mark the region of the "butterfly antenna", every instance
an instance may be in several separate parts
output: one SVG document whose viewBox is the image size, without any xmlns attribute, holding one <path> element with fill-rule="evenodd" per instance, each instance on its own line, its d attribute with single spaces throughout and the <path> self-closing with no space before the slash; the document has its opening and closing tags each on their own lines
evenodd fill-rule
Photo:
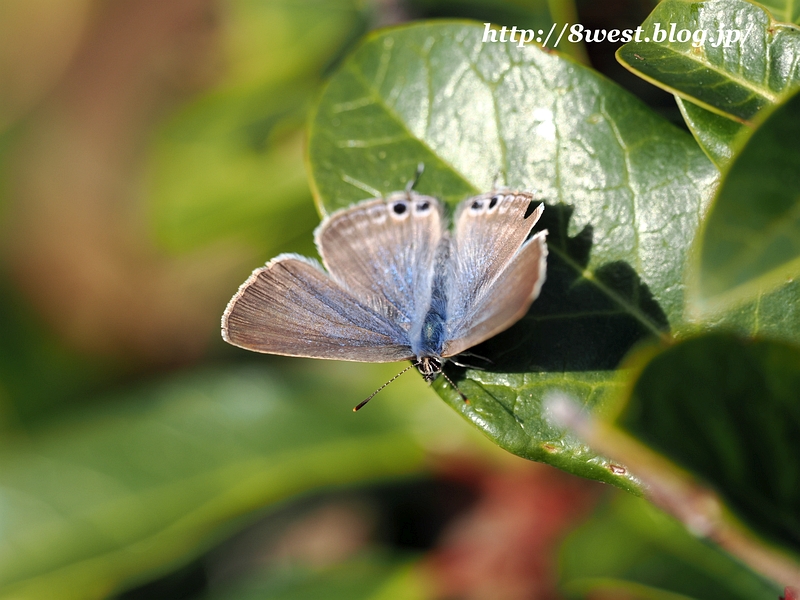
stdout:
<svg viewBox="0 0 800 600">
<path fill-rule="evenodd" d="M 406 194 L 410 194 L 411 190 L 415 187 L 424 170 L 424 163 L 420 162 L 417 167 L 414 177 L 407 184 L 405 190 Z"/>
<path fill-rule="evenodd" d="M 375 396 L 399 377 L 410 369 L 416 365 L 411 364 L 390 379 L 376 390 L 369 396 L 353 408 L 353 412 L 357 412 L 362 408 Z"/>
<path fill-rule="evenodd" d="M 441 371 L 441 375 L 445 378 L 460 396 L 465 403 L 469 404 L 470 402 L 468 398 L 447 375 L 444 371 Z"/>
</svg>

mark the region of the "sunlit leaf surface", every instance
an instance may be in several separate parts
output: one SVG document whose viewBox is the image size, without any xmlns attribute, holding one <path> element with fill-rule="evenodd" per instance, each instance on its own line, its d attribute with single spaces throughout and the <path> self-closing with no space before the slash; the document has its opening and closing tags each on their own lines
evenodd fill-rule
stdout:
<svg viewBox="0 0 800 600">
<path fill-rule="evenodd" d="M 741 0 L 716 0 L 712 2 L 666 0 L 659 4 L 642 26 L 640 41 L 630 41 L 616 52 L 620 62 L 635 73 L 657 85 L 719 115 L 741 122 L 750 122 L 761 109 L 778 101 L 782 95 L 797 86 L 800 76 L 800 64 L 795 58 L 800 50 L 800 29 L 790 25 L 775 23 L 768 12 L 756 4 Z"/>
</svg>

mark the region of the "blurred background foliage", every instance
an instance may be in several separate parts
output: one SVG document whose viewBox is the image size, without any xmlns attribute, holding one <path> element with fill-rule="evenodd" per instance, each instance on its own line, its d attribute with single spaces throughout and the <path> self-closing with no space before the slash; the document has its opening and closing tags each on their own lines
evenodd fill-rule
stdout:
<svg viewBox="0 0 800 600">
<path fill-rule="evenodd" d="M 219 337 L 219 317 L 231 294 L 252 269 L 283 250 L 314 255 L 311 233 L 318 221 L 304 163 L 307 116 L 326 78 L 368 30 L 414 19 L 457 16 L 532 29 L 576 19 L 591 27 L 636 27 L 654 7 L 648 0 L 609 3 L 505 0 L 168 0 L 10 0 L 0 7 L 0 598 L 198 598 L 219 599 L 272 598 L 555 598 L 565 593 L 581 596 L 593 580 L 629 579 L 628 597 L 665 598 L 647 590 L 686 572 L 675 548 L 701 558 L 674 597 L 744 598 L 775 591 L 712 548 L 702 545 L 639 501 L 597 485 L 503 453 L 479 436 L 413 374 L 400 378 L 355 418 L 349 408 L 398 371 L 395 365 L 354 365 L 257 356 L 226 346 Z M 614 43 L 563 48 L 638 94 L 657 112 L 678 123 L 680 116 L 671 96 L 629 74 L 613 59 Z M 723 583 L 733 580 L 750 592 L 735 597 Z M 560 542 L 592 513 L 591 520 Z"/>
</svg>

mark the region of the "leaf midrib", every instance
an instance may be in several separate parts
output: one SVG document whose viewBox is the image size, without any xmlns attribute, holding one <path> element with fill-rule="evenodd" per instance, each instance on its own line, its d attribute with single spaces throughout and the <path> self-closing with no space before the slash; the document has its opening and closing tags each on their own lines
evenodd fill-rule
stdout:
<svg viewBox="0 0 800 600">
<path fill-rule="evenodd" d="M 358 69 L 353 65 L 350 69 L 351 73 L 355 76 L 366 90 L 375 103 L 383 109 L 391 119 L 405 131 L 410 139 L 417 140 L 420 144 L 440 161 L 456 175 L 470 188 L 476 193 L 478 192 L 477 188 L 457 169 L 448 161 L 443 158 L 440 153 L 436 151 L 424 140 L 415 135 L 410 131 L 405 122 L 395 110 L 384 101 L 384 97 L 380 94 L 379 90 L 368 80 L 362 70 Z"/>
<path fill-rule="evenodd" d="M 780 95 L 769 93 L 760 88 L 756 88 L 752 82 L 735 76 L 732 72 L 723 70 L 710 63 L 704 62 L 694 57 L 691 52 L 684 53 L 677 50 L 672 46 L 667 44 L 661 44 L 659 47 L 667 50 L 694 63 L 699 65 L 728 79 L 753 93 L 755 95 L 763 98 L 765 102 L 774 103 L 779 99 Z M 626 60 L 626 64 L 637 73 L 641 71 L 634 66 L 634 64 Z M 667 87 L 664 82 L 657 80 L 659 87 Z M 702 102 L 703 101 L 692 96 L 686 99 Z M 634 46 L 638 43 L 631 42 Z"/>
<path fill-rule="evenodd" d="M 574 261 L 560 248 L 556 246 L 548 246 L 548 250 L 560 258 L 581 277 L 592 284 L 599 290 L 620 307 L 623 311 L 632 316 L 654 334 L 658 339 L 664 343 L 671 343 L 673 338 L 670 334 L 661 329 L 650 319 L 643 313 L 637 307 L 633 306 L 611 289 L 606 286 L 599 280 L 595 276 L 595 271 L 589 268 L 583 269 Z"/>
</svg>

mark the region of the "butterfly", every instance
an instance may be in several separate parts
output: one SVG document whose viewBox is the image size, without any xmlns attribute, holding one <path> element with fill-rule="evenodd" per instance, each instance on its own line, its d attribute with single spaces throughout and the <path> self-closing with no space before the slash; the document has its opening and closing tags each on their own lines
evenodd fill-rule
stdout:
<svg viewBox="0 0 800 600">
<path fill-rule="evenodd" d="M 313 235 L 323 263 L 295 254 L 281 254 L 253 272 L 230 301 L 222 317 L 222 338 L 231 344 L 254 351 L 289 356 L 369 362 L 412 361 L 427 382 L 441 373 L 445 361 L 507 329 L 525 314 L 540 291 L 546 275 L 546 229 L 529 236 L 545 207 L 532 192 L 500 189 L 466 199 L 455 210 L 450 228 L 445 205 L 436 198 L 414 192 L 411 183 L 406 190 L 380 198 L 373 198 L 335 212 L 324 219 Z"/>
</svg>

